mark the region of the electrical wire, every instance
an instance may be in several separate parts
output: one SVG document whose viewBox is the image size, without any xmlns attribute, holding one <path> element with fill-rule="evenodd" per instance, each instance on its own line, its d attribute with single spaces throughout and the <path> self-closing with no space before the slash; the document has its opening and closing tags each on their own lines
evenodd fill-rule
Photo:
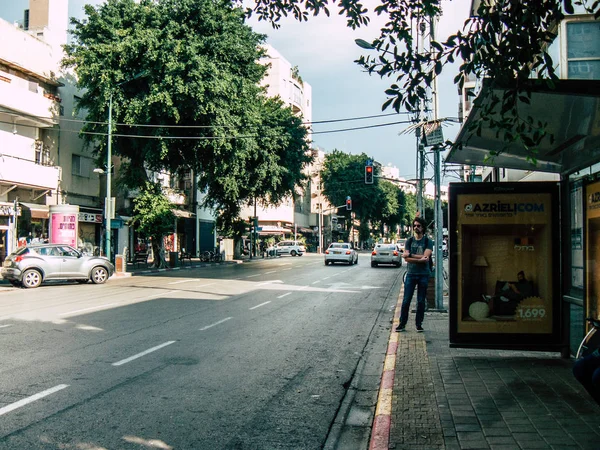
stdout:
<svg viewBox="0 0 600 450">
<path fill-rule="evenodd" d="M 237 139 L 256 138 L 261 135 L 255 134 L 233 136 L 162 136 L 122 134 L 118 133 L 110 133 L 114 137 L 120 137 L 146 139 L 180 140 L 207 140 L 230 139 Z M 390 126 L 401 124 L 410 123 L 409 121 L 399 121 L 390 123 L 372 125 L 334 130 L 323 131 L 308 133 L 311 134 L 322 134 L 342 132 L 353 131 Z M 108 133 L 104 132 L 96 132 L 64 129 L 56 130 L 50 128 L 46 131 L 56 131 L 83 134 L 98 136 L 108 136 Z M 40 128 L 36 126 L 20 124 L 19 127 Z M 0 121 L 2 123 L 12 125 L 12 122 Z"/>
<path fill-rule="evenodd" d="M 210 128 L 236 128 L 232 126 L 220 125 L 164 125 L 142 124 L 131 124 L 114 122 L 113 126 L 141 127 L 139 128 L 173 128 L 192 129 L 199 128 L 197 129 Z M 395 116 L 399 114 L 410 114 L 407 112 L 400 113 L 394 113 L 364 116 L 346 118 L 342 119 L 334 119 L 319 121 L 312 121 L 302 122 L 303 125 L 309 125 L 333 123 L 361 120 L 384 117 Z M 73 119 L 59 118 L 60 121 L 77 123 L 103 125 L 108 125 L 108 122 L 103 122 L 89 121 L 78 119 Z"/>
</svg>

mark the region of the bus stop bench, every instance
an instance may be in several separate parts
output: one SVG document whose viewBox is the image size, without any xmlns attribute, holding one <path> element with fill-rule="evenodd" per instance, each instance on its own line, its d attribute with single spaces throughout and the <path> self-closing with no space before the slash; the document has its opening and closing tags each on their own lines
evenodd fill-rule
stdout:
<svg viewBox="0 0 600 450">
<path fill-rule="evenodd" d="M 185 251 L 185 249 L 182 249 L 180 253 L 179 258 L 182 264 L 183 265 L 186 259 L 190 262 L 190 266 L 191 265 L 191 261 L 192 255 L 191 253 Z"/>
<path fill-rule="evenodd" d="M 139 264 L 142 263 L 146 265 L 147 268 L 148 264 L 148 253 L 146 252 L 138 252 L 134 254 L 134 265 L 139 268 Z"/>
</svg>

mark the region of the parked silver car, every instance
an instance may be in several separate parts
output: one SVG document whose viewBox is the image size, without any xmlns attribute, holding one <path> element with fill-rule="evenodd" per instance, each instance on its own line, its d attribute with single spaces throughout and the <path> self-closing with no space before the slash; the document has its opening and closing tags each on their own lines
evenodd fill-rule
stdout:
<svg viewBox="0 0 600 450">
<path fill-rule="evenodd" d="M 343 262 L 350 265 L 354 264 L 358 264 L 358 254 L 351 244 L 347 243 L 332 243 L 325 252 L 324 262 L 326 266 L 327 265 L 332 264 L 336 262 Z"/>
<path fill-rule="evenodd" d="M 380 264 L 391 264 L 401 268 L 402 262 L 401 252 L 398 248 L 398 244 L 376 244 L 372 252 L 371 257 L 371 266 L 376 267 Z"/>
<path fill-rule="evenodd" d="M 84 284 L 90 280 L 96 284 L 103 284 L 114 272 L 114 265 L 105 257 L 85 255 L 72 247 L 62 244 L 41 244 L 24 247 L 12 253 L 6 258 L 0 270 L 0 275 L 15 286 L 22 286 L 26 288 L 36 288 L 44 281 L 49 280 L 75 280 Z"/>
</svg>

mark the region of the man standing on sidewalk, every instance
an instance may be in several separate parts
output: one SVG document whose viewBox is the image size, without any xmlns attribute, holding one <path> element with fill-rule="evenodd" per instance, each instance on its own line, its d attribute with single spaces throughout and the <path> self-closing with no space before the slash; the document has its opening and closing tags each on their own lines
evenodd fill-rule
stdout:
<svg viewBox="0 0 600 450">
<path fill-rule="evenodd" d="M 404 287 L 404 295 L 402 304 L 399 324 L 395 331 L 400 332 L 405 331 L 405 327 L 407 322 L 411 303 L 415 288 L 417 288 L 416 326 L 417 332 L 423 332 L 422 323 L 424 318 L 426 297 L 426 293 L 431 272 L 431 268 L 430 263 L 433 250 L 433 241 L 425 235 L 426 229 L 426 221 L 421 217 L 416 217 L 413 221 L 414 236 L 409 238 L 406 242 L 405 249 L 402 255 L 407 264 L 407 272 Z"/>
</svg>

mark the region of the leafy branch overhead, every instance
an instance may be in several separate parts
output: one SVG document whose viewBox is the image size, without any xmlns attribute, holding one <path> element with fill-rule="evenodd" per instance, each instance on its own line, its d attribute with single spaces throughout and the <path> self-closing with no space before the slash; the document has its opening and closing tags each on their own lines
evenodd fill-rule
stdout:
<svg viewBox="0 0 600 450">
<path fill-rule="evenodd" d="M 469 17 L 465 22 L 463 28 L 442 41 L 431 41 L 427 50 L 421 49 L 433 21 L 442 14 L 442 0 L 380 0 L 371 12 L 358 0 L 347 0 L 336 4 L 325 0 L 255 0 L 254 8 L 245 10 L 247 15 L 256 14 L 260 20 L 271 21 L 276 28 L 281 17 L 290 15 L 301 21 L 309 20 L 309 16 L 334 13 L 346 16 L 348 26 L 354 29 L 368 24 L 375 15 L 385 16 L 387 22 L 371 45 L 377 52 L 377 56 L 362 56 L 355 62 L 369 73 L 391 78 L 393 82 L 386 91 L 388 97 L 381 109 L 416 111 L 424 109 L 435 78 L 440 76 L 446 65 L 457 62 L 461 65 L 454 81 L 461 89 L 469 76 L 490 78 L 493 86 L 507 88 L 501 98 L 497 94 L 481 111 L 481 119 L 473 128 L 479 132 L 483 126 L 495 129 L 505 142 L 519 141 L 530 150 L 530 160 L 535 163 L 535 148 L 548 134 L 543 123 L 521 115 L 518 107 L 530 101 L 529 78 L 543 79 L 551 88 L 557 79 L 556 64 L 548 52 L 548 45 L 555 39 L 559 23 L 568 15 L 574 14 L 575 5 L 594 15 L 595 20 L 600 19 L 600 0 L 511 0 L 507 1 L 481 0 L 476 17 Z"/>
<path fill-rule="evenodd" d="M 113 99 L 113 153 L 123 159 L 121 175 L 125 184 L 132 188 L 143 187 L 147 179 L 147 170 L 162 171 L 178 174 L 192 170 L 198 178 L 198 188 L 206 192 L 205 205 L 214 207 L 232 226 L 242 206 L 258 197 L 260 202 L 275 204 L 291 194 L 303 181 L 302 169 L 309 161 L 306 129 L 299 118 L 279 100 L 267 98 L 265 90 L 259 85 L 268 68 L 259 62 L 264 55 L 264 36 L 256 33 L 244 23 L 244 11 L 228 0 L 109 0 L 100 6 L 85 6 L 86 17 L 82 20 L 72 19 L 72 43 L 67 46 L 63 65 L 74 70 L 83 93 L 77 107 L 87 115 L 83 131 L 87 141 L 97 149 L 98 162 L 106 160 L 107 124 L 109 97 Z"/>
</svg>

